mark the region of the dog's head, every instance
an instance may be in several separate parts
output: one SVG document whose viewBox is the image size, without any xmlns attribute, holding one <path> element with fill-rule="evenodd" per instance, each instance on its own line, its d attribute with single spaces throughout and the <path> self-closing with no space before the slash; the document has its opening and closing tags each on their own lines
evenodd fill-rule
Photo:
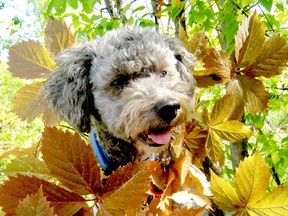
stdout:
<svg viewBox="0 0 288 216">
<path fill-rule="evenodd" d="M 96 125 L 94 121 L 102 122 L 112 136 L 134 143 L 143 143 L 147 146 L 161 146 L 169 142 L 171 137 L 171 128 L 187 120 L 188 112 L 191 108 L 194 88 L 194 80 L 191 74 L 196 58 L 189 53 L 177 39 L 153 31 L 149 28 L 125 28 L 108 32 L 105 36 L 78 46 L 69 48 L 60 54 L 58 60 L 58 67 L 49 80 L 45 83 L 44 90 L 51 108 L 64 120 L 79 131 L 88 131 Z"/>
</svg>

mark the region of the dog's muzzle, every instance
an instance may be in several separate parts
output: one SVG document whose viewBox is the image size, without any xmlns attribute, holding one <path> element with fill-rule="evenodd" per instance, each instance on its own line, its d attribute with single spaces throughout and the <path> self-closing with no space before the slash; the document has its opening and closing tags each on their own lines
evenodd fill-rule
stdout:
<svg viewBox="0 0 288 216">
<path fill-rule="evenodd" d="M 169 124 L 172 120 L 176 118 L 178 110 L 180 109 L 180 105 L 178 101 L 173 99 L 168 99 L 170 100 L 162 101 L 160 102 L 155 105 L 154 109 L 160 118 L 165 121 L 165 122 Z"/>
</svg>

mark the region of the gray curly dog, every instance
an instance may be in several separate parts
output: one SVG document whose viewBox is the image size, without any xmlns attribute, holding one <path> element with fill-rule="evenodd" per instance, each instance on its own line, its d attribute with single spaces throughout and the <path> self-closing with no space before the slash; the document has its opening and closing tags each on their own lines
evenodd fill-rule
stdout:
<svg viewBox="0 0 288 216">
<path fill-rule="evenodd" d="M 128 27 L 107 32 L 105 36 L 65 50 L 57 57 L 58 67 L 44 85 L 43 90 L 50 107 L 61 119 L 66 121 L 79 132 L 95 132 L 96 142 L 100 147 L 101 154 L 110 162 L 101 168 L 108 174 L 120 166 L 130 162 L 162 157 L 167 149 L 172 136 L 171 129 L 176 126 L 189 120 L 188 112 L 193 108 L 194 79 L 191 74 L 196 58 L 184 48 L 180 41 L 167 35 L 157 33 L 151 28 Z"/>
</svg>

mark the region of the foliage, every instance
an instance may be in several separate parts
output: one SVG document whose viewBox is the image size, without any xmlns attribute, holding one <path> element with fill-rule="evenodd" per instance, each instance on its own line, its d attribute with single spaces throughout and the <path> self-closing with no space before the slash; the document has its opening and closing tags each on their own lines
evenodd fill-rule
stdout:
<svg viewBox="0 0 288 216">
<path fill-rule="evenodd" d="M 193 74 L 200 88 L 198 94 L 193 121 L 187 125 L 181 125 L 175 129 L 171 152 L 173 156 L 173 162 L 168 170 L 162 170 L 159 164 L 153 161 L 134 163 L 120 168 L 110 176 L 103 177 L 90 148 L 77 133 L 65 132 L 52 126 L 60 123 L 48 109 L 39 89 L 45 80 L 46 75 L 55 69 L 54 56 L 62 50 L 76 43 L 76 37 L 64 22 L 49 20 L 45 30 L 45 46 L 38 42 L 31 40 L 11 46 L 9 56 L 9 69 L 14 76 L 29 79 L 37 79 L 17 90 L 13 109 L 21 119 L 30 121 L 41 115 L 46 126 L 41 141 L 41 155 L 38 154 L 39 146 L 33 146 L 26 150 L 10 151 L 1 158 L 11 155 L 19 156 L 2 171 L 10 177 L 0 188 L 0 204 L 5 212 L 13 215 L 23 212 L 29 213 L 37 208 L 47 214 L 71 215 L 77 212 L 81 215 L 92 215 L 92 207 L 97 206 L 100 213 L 120 214 L 120 211 L 132 216 L 143 209 L 146 214 L 152 213 L 178 215 L 202 215 L 204 210 L 211 211 L 209 184 L 196 166 L 201 168 L 208 158 L 215 164 L 222 167 L 226 176 L 234 176 L 228 165 L 234 155 L 229 155 L 227 142 L 238 142 L 250 135 L 247 142 L 250 152 L 257 152 L 252 156 L 243 160 L 237 169 L 234 180 L 235 190 L 225 179 L 218 177 L 211 172 L 211 189 L 213 193 L 212 200 L 224 211 L 235 212 L 239 215 L 259 215 L 266 214 L 287 215 L 287 185 L 287 169 L 287 115 L 288 98 L 285 90 L 287 73 L 279 77 L 287 64 L 288 48 L 285 31 L 280 21 L 285 22 L 287 9 L 277 0 L 272 12 L 272 1 L 226 1 L 222 3 L 201 1 L 171 1 L 171 5 L 160 1 L 151 1 L 158 4 L 151 8 L 137 5 L 133 2 L 126 5 L 116 0 L 109 5 L 96 1 L 46 1 L 40 8 L 45 9 L 46 17 L 63 19 L 70 17 L 77 36 L 87 35 L 90 39 L 102 34 L 107 30 L 130 24 L 143 26 L 152 25 L 169 32 L 173 29 L 191 52 L 195 54 L 200 62 Z M 266 193 L 270 180 L 269 168 L 257 149 L 260 149 L 269 164 L 273 178 L 278 186 L 270 185 L 271 193 Z M 244 18 L 256 7 L 263 11 L 257 16 L 255 11 L 249 18 Z M 279 82 L 282 78 L 283 87 L 279 90 Z M 31 149 L 36 149 L 36 153 L 31 156 Z M 163 24 L 160 20 L 167 20 L 168 24 Z M 104 10 L 94 9 L 99 6 Z M 175 210 L 175 203 L 180 208 Z M 270 34 L 280 32 L 285 34 Z M 217 38 L 213 36 L 216 32 Z"/>
</svg>

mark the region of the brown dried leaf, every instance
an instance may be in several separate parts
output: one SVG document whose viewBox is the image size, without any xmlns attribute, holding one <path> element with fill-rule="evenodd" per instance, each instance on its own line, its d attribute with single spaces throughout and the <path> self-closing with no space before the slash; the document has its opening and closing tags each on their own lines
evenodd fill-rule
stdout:
<svg viewBox="0 0 288 216">
<path fill-rule="evenodd" d="M 58 54 L 61 51 L 73 45 L 76 41 L 76 39 L 71 30 L 66 24 L 67 23 L 59 21 L 53 20 L 48 20 L 48 22 L 45 31 L 45 35 L 46 47 L 49 52 L 54 55 Z"/>
<path fill-rule="evenodd" d="M 244 70 L 244 73 L 248 76 L 255 77 L 259 76 L 263 76 L 268 78 L 272 76 L 279 75 L 282 73 L 283 69 L 287 67 L 288 57 L 288 44 L 286 40 L 279 34 L 275 34 L 277 35 L 273 35 L 265 42 L 263 50 L 261 54 L 257 59 L 255 63 L 247 70 Z"/>
<path fill-rule="evenodd" d="M 48 107 L 47 103 L 43 97 L 43 96 L 39 91 L 44 82 L 45 81 L 39 81 L 35 82 L 31 83 L 33 84 L 28 84 L 19 89 L 16 93 L 16 94 L 13 105 L 13 111 L 23 120 L 32 121 L 43 114 L 43 118 L 45 123 L 50 126 L 57 124 L 59 121 Z"/>
<path fill-rule="evenodd" d="M 70 192 L 51 183 L 33 176 L 31 177 L 20 175 L 15 176 L 17 177 L 9 177 L 9 180 L 5 181 L 3 185 L 0 185 L 0 205 L 5 213 L 15 215 L 15 210 L 18 205 L 19 201 L 25 198 L 29 195 L 37 193 L 42 184 L 42 186 L 44 195 L 49 202 L 51 207 L 54 207 L 54 213 L 62 216 L 61 212 L 68 213 L 63 215 L 72 215 L 78 211 L 83 207 L 87 207 L 85 200 L 80 196 L 72 192 Z"/>
<path fill-rule="evenodd" d="M 188 39 L 186 46 L 188 50 L 189 51 L 195 55 L 198 59 L 202 59 L 205 54 L 205 51 L 208 44 L 208 39 L 204 32 L 198 32 Z"/>
<path fill-rule="evenodd" d="M 44 216 L 53 216 L 54 214 L 53 208 L 50 207 L 50 203 L 48 202 L 44 196 L 42 188 L 42 186 L 41 186 L 37 193 L 33 195 L 28 195 L 25 199 L 21 201 L 16 209 L 16 215 L 22 216 L 24 215 L 28 215 L 33 216 L 31 215 Z"/>
<path fill-rule="evenodd" d="M 267 106 L 269 98 L 264 86 L 260 80 L 256 80 L 256 79 L 245 76 L 239 75 L 237 75 L 236 78 L 239 82 L 241 89 L 243 92 L 243 99 L 248 112 L 251 114 L 255 114 L 261 112 L 267 108 L 269 106 Z"/>
<path fill-rule="evenodd" d="M 205 70 L 194 70 L 192 73 L 196 81 L 196 83 L 197 87 L 201 88 L 205 88 L 206 87 L 211 86 L 222 83 L 226 80 L 222 78 L 218 75 L 214 73 L 214 72 L 207 69 L 203 69 Z"/>
<path fill-rule="evenodd" d="M 235 55 L 238 69 L 239 68 L 243 68 L 253 64 L 262 52 L 265 39 L 265 29 L 263 24 L 260 19 L 256 14 L 256 12 L 249 18 L 248 18 L 242 22 L 242 24 L 239 28 L 237 33 L 235 37 Z"/>
<path fill-rule="evenodd" d="M 28 40 L 20 43 L 14 46 L 10 47 L 9 52 L 8 63 L 9 67 L 8 69 L 14 76 L 27 79 L 40 78 L 48 74 L 55 69 L 56 65 L 54 61 L 51 58 L 47 50 L 38 42 L 32 40 Z"/>
<path fill-rule="evenodd" d="M 126 215 L 137 215 L 137 212 L 140 212 L 142 208 L 142 204 L 148 196 L 147 193 L 150 187 L 151 178 L 150 177 L 151 174 L 149 170 L 149 160 L 144 162 L 138 162 L 121 167 L 116 170 L 107 180 L 104 186 L 101 190 L 101 197 L 105 210 L 110 213 L 110 211 L 120 211 Z"/>
<path fill-rule="evenodd" d="M 42 150 L 43 158 L 46 164 L 52 175 L 53 175 L 65 186 L 73 191 L 83 195 L 92 194 L 96 195 L 101 185 L 100 174 L 100 169 L 94 155 L 90 145 L 87 145 L 85 142 L 77 133 L 73 134 L 68 131 L 64 132 L 55 128 L 45 128 L 43 135 L 42 144 Z"/>
<path fill-rule="evenodd" d="M 204 67 L 205 68 L 213 74 L 214 74 L 221 78 L 223 82 L 226 82 L 230 80 L 231 71 L 232 67 L 232 63 L 229 55 L 226 51 L 222 50 L 218 50 L 214 48 L 210 48 L 206 49 L 206 54 L 203 59 Z"/>
</svg>

